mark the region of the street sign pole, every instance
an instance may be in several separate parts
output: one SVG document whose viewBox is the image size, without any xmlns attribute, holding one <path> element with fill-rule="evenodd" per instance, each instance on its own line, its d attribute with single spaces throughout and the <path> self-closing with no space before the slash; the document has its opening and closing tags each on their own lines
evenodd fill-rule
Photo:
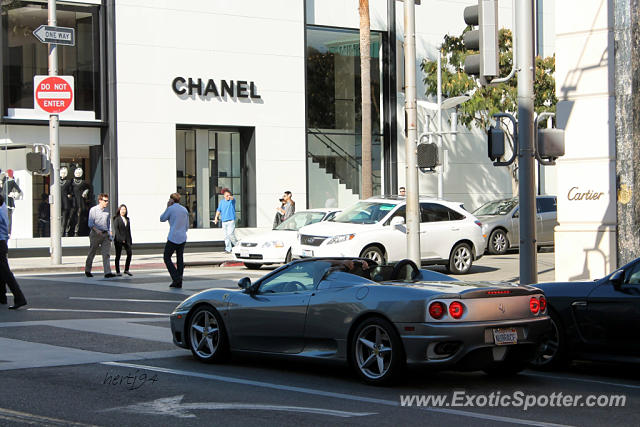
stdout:
<svg viewBox="0 0 640 427">
<path fill-rule="evenodd" d="M 50 134 L 50 151 L 52 167 L 50 178 L 50 222 L 51 244 L 51 262 L 54 266 L 62 264 L 61 247 L 61 187 L 58 181 L 60 168 L 59 133 L 59 118 L 58 114 L 50 114 L 49 126 Z M 48 65 L 49 76 L 58 76 L 58 68 L 57 44 L 53 43 L 48 43 L 49 50 Z M 56 0 L 48 0 L 48 22 L 49 26 L 56 26 Z"/>
<path fill-rule="evenodd" d="M 413 261 L 419 266 L 421 265 L 420 246 L 420 221 L 419 198 L 419 186 L 417 162 L 417 116 L 416 83 L 415 21 L 415 0 L 404 0 L 404 29 L 405 54 L 404 58 L 405 66 L 405 87 L 406 99 L 405 110 L 407 127 L 405 144 L 406 148 L 406 211 L 407 257 Z"/>
<path fill-rule="evenodd" d="M 533 34 L 534 22 L 533 13 L 534 7 L 533 0 L 524 0 L 516 2 L 516 27 L 518 32 L 516 37 L 517 63 L 518 135 L 519 145 L 518 161 L 519 179 L 520 231 L 520 284 L 537 284 L 537 260 L 535 223 L 536 219 L 534 162 L 533 133 L 534 100 L 533 96 L 534 66 Z"/>
</svg>

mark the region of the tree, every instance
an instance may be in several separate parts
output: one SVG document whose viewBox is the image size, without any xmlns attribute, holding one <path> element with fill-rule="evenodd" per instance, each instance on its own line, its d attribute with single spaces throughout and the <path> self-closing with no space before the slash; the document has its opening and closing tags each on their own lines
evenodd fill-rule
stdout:
<svg viewBox="0 0 640 427">
<path fill-rule="evenodd" d="M 362 125 L 362 165 L 361 169 L 362 181 L 361 197 L 365 199 L 372 196 L 372 154 L 371 105 L 371 90 L 370 31 L 369 0 L 359 0 L 360 27 L 360 52 L 361 74 Z"/>
<path fill-rule="evenodd" d="M 466 49 L 463 42 L 463 35 L 472 28 L 468 26 L 460 36 L 454 36 L 446 35 L 440 49 L 440 53 L 443 57 L 442 64 L 442 92 L 443 98 L 447 98 L 467 94 L 472 98 L 458 107 L 458 121 L 466 127 L 475 126 L 486 130 L 493 120 L 492 115 L 499 112 L 507 112 L 517 115 L 517 77 L 513 78 L 507 82 L 485 87 L 480 86 L 478 79 L 464 73 L 464 61 L 467 54 L 477 53 Z M 547 112 L 555 112 L 557 100 L 555 93 L 555 56 L 543 58 L 535 57 L 534 104 L 535 113 Z M 499 34 L 499 63 L 501 76 L 506 76 L 511 70 L 513 61 L 512 44 L 512 32 L 507 29 L 500 29 Z M 426 96 L 437 96 L 437 61 L 422 60 L 421 68 L 425 74 Z M 514 162 L 512 173 L 513 179 L 517 177 L 517 168 Z"/>
<path fill-rule="evenodd" d="M 467 54 L 477 53 L 466 49 L 461 37 L 471 28 L 467 27 L 460 37 L 446 35 L 440 49 L 443 56 L 442 67 L 442 87 L 443 97 L 447 98 L 471 93 L 471 99 L 459 106 L 458 117 L 459 122 L 466 126 L 475 125 L 481 128 L 485 128 L 490 124 L 492 115 L 498 112 L 510 112 L 515 113 L 517 109 L 517 77 L 513 78 L 507 82 L 485 87 L 480 86 L 478 79 L 464 73 L 464 60 Z M 555 94 L 555 56 L 544 58 L 536 57 L 535 62 L 536 70 L 534 84 L 534 107 L 537 114 L 546 111 L 554 112 L 557 101 Z M 512 49 L 512 32 L 507 29 L 500 29 L 499 34 L 499 47 L 500 53 L 499 62 L 501 75 L 505 76 L 510 72 L 513 60 Z M 423 60 L 421 67 L 425 74 L 426 96 L 437 96 L 437 61 Z"/>
</svg>

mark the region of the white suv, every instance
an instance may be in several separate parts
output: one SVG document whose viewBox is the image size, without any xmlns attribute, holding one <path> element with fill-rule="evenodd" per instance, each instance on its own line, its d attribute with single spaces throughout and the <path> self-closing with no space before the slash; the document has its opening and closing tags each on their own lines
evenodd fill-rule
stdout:
<svg viewBox="0 0 640 427">
<path fill-rule="evenodd" d="M 362 257 L 372 259 L 379 263 L 398 261 L 407 257 L 407 245 L 405 219 L 405 197 L 388 196 L 372 198 L 358 202 L 338 215 L 330 221 L 313 224 L 301 228 L 298 233 L 298 240 L 292 248 L 293 257 Z M 446 266 L 449 272 L 456 274 L 468 273 L 474 260 L 479 259 L 484 253 L 487 242 L 482 232 L 482 224 L 473 215 L 462 208 L 460 204 L 432 198 L 420 198 L 421 217 L 420 232 L 421 257 L 424 264 L 440 264 Z"/>
</svg>

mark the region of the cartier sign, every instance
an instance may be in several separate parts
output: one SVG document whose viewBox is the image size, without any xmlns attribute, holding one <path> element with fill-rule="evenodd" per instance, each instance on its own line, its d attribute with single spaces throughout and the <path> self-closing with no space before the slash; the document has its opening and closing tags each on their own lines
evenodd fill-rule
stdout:
<svg viewBox="0 0 640 427">
<path fill-rule="evenodd" d="M 231 80 L 219 80 L 217 83 L 212 79 L 205 80 L 201 78 L 191 78 L 177 77 L 173 79 L 171 86 L 176 95 L 184 95 L 186 94 L 190 96 L 194 94 L 205 97 L 211 95 L 215 97 L 224 97 L 228 95 L 230 97 L 257 99 L 261 98 L 253 81 Z"/>
<path fill-rule="evenodd" d="M 578 187 L 573 187 L 568 191 L 567 196 L 568 200 L 572 201 L 579 200 L 598 200 L 606 193 L 594 191 L 590 189 L 586 191 L 582 190 Z"/>
</svg>

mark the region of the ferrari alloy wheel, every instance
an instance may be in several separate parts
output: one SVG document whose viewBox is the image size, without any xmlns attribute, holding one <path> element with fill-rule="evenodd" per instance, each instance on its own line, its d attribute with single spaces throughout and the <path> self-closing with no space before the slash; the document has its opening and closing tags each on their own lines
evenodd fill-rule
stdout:
<svg viewBox="0 0 640 427">
<path fill-rule="evenodd" d="M 550 312 L 551 322 L 551 329 L 548 335 L 544 337 L 539 346 L 535 357 L 530 363 L 531 367 L 540 370 L 550 370 L 559 367 L 566 362 L 565 352 L 564 337 L 561 331 L 558 318 L 554 312 Z"/>
<path fill-rule="evenodd" d="M 471 251 L 471 247 L 466 243 L 460 243 L 454 247 L 451 253 L 448 266 L 449 271 L 454 274 L 464 274 L 468 273 L 472 266 L 473 258 Z"/>
<path fill-rule="evenodd" d="M 377 318 L 372 318 L 360 324 L 353 336 L 350 359 L 359 377 L 368 383 L 376 385 L 389 382 L 404 364 L 401 342 L 395 329 L 390 323 L 383 319 Z"/>
<path fill-rule="evenodd" d="M 220 360 L 227 349 L 226 339 L 223 325 L 219 315 L 216 310 L 209 306 L 202 306 L 197 309 L 190 318 L 188 325 L 189 329 L 189 342 L 192 353 L 196 359 L 207 362 L 212 362 Z"/>
<path fill-rule="evenodd" d="M 360 258 L 364 258 L 369 259 L 375 262 L 376 264 L 381 265 L 385 263 L 384 255 L 382 251 L 379 247 L 375 246 L 369 246 L 364 249 L 360 255 Z"/>
<path fill-rule="evenodd" d="M 499 229 L 495 229 L 491 234 L 489 238 L 489 242 L 488 247 L 489 253 L 496 255 L 501 255 L 505 254 L 509 246 L 509 244 L 505 230 Z"/>
</svg>

